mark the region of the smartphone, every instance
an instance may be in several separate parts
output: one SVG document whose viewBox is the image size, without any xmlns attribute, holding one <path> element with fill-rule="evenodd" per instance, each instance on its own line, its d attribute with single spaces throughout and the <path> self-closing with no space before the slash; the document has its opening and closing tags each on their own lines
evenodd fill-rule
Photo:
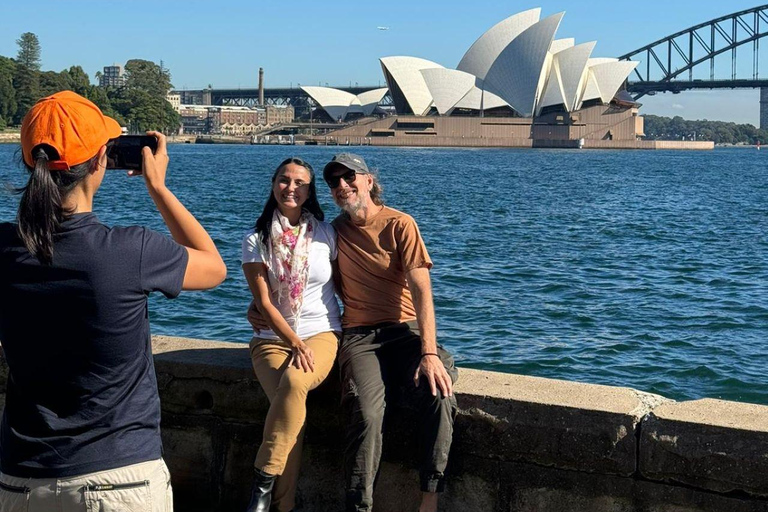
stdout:
<svg viewBox="0 0 768 512">
<path fill-rule="evenodd" d="M 157 140 L 154 136 L 146 135 L 122 135 L 112 141 L 107 150 L 107 169 L 141 170 L 142 164 L 142 148 L 148 145 L 154 154 L 157 149 Z"/>
</svg>

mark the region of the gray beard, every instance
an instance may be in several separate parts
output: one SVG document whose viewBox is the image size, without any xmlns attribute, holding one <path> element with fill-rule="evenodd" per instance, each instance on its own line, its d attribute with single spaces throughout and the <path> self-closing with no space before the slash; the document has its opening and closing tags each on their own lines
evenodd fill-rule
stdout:
<svg viewBox="0 0 768 512">
<path fill-rule="evenodd" d="M 344 211 L 351 215 L 357 216 L 358 214 L 367 212 L 367 206 L 365 202 L 362 198 L 359 198 L 357 202 L 353 204 L 347 203 L 342 207 Z"/>
</svg>

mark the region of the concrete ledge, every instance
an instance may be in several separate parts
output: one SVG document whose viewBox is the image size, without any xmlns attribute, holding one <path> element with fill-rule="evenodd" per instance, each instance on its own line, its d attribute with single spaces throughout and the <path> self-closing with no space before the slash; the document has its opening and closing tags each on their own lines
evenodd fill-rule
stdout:
<svg viewBox="0 0 768 512">
<path fill-rule="evenodd" d="M 710 399 L 687 402 L 665 404 L 653 411 L 643 422 L 640 444 L 640 473 L 649 479 L 681 483 L 720 492 L 742 491 L 754 495 L 768 497 L 768 407 Z"/>
<path fill-rule="evenodd" d="M 643 393 L 630 389 L 481 371 L 462 369 L 457 389 L 461 414 L 458 422 L 467 429 L 454 439 L 468 453 L 494 459 L 520 461 L 561 468 L 628 476 L 637 470 L 636 436 L 638 423 L 656 404 L 668 401 L 662 397 Z"/>
<path fill-rule="evenodd" d="M 456 391 L 460 409 L 451 456 L 448 489 L 440 508 L 445 511 L 588 512 L 768 512 L 766 465 L 768 460 L 768 407 L 712 400 L 678 403 L 631 389 L 462 369 Z M 244 509 L 250 485 L 252 462 L 261 439 L 268 400 L 252 376 L 247 345 L 157 336 L 152 340 L 163 412 L 162 431 L 165 453 L 173 478 L 176 509 L 188 512 Z M 343 510 L 342 433 L 338 411 L 339 398 L 338 374 L 334 374 L 310 396 L 297 511 L 331 512 Z M 418 498 L 412 411 L 389 408 L 382 465 L 376 495 L 376 512 L 397 512 L 415 508 Z M 4 378 L 0 382 L 0 404 L 4 398 Z M 7 367 L 0 363 L 0 377 L 7 375 Z"/>
</svg>

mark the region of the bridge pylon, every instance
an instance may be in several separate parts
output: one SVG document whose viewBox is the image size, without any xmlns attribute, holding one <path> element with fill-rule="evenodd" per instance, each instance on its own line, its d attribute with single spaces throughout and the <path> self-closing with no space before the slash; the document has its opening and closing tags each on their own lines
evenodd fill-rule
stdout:
<svg viewBox="0 0 768 512">
<path fill-rule="evenodd" d="M 768 129 L 768 87 L 762 87 L 760 90 L 760 114 L 759 127 L 762 131 Z"/>
</svg>

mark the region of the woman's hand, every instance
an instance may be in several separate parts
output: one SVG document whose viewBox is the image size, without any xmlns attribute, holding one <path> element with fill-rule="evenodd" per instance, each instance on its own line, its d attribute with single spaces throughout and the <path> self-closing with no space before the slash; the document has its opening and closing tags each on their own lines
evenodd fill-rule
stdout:
<svg viewBox="0 0 768 512">
<path fill-rule="evenodd" d="M 156 138 L 158 143 L 156 152 L 153 154 L 150 148 L 146 146 L 142 148 L 142 171 L 131 171 L 131 175 L 143 174 L 147 187 L 150 192 L 156 192 L 165 188 L 165 183 L 167 168 L 169 161 L 167 150 L 166 137 L 162 133 L 155 131 L 148 131 L 147 134 Z"/>
<path fill-rule="evenodd" d="M 314 354 L 311 348 L 307 346 L 304 342 L 300 342 L 300 343 L 292 347 L 293 354 L 289 364 L 294 366 L 298 369 L 303 369 L 305 373 L 314 371 Z"/>
</svg>

